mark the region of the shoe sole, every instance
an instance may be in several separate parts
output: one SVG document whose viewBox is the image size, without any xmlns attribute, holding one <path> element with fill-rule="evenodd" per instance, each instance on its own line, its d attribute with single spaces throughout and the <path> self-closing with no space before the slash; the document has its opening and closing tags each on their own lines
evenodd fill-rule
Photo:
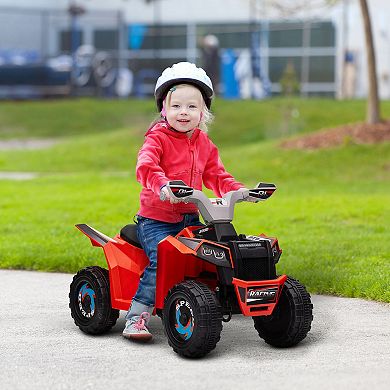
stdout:
<svg viewBox="0 0 390 390">
<path fill-rule="evenodd" d="M 135 341 L 146 342 L 152 339 L 152 334 L 122 334 L 123 337 L 130 340 Z"/>
</svg>

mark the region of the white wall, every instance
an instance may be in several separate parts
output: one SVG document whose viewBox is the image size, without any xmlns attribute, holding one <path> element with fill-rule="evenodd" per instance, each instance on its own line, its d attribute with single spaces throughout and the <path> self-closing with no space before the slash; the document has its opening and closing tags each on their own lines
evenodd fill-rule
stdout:
<svg viewBox="0 0 390 390">
<path fill-rule="evenodd" d="M 156 5 L 152 2 L 147 4 L 145 0 L 38 0 L 0 0 L 0 6 L 39 8 L 66 9 L 72 1 L 83 6 L 87 9 L 120 9 L 124 11 L 129 22 L 152 22 L 154 19 L 154 14 L 155 10 L 160 10 L 163 21 L 167 22 L 194 21 L 239 20 L 248 20 L 250 15 L 249 0 L 162 0 L 158 1 Z"/>
<path fill-rule="evenodd" d="M 156 11 L 160 13 L 162 20 L 166 23 L 175 22 L 173 23 L 192 21 L 198 22 L 235 20 L 233 21 L 246 21 L 250 19 L 254 16 L 254 9 L 258 18 L 279 18 L 280 14 L 273 9 L 267 6 L 267 0 L 164 0 L 152 1 L 148 3 L 144 0 L 27 0 L 0 0 L 0 7 L 3 6 L 37 8 L 67 9 L 71 3 L 76 3 L 88 9 L 95 10 L 115 9 L 124 11 L 129 22 L 153 22 Z M 329 7 L 324 8 L 310 9 L 307 8 L 295 16 L 299 17 L 308 17 L 313 16 L 326 17 L 329 12 Z M 288 3 L 294 3 L 295 0 L 284 0 Z M 370 0 L 373 1 L 385 1 L 383 0 Z M 302 2 L 304 0 L 296 0 Z"/>
</svg>

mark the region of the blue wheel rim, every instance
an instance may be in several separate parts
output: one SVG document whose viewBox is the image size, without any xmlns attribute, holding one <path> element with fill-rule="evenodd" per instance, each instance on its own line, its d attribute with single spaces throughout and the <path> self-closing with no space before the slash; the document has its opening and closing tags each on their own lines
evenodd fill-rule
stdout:
<svg viewBox="0 0 390 390">
<path fill-rule="evenodd" d="M 179 336 L 182 340 L 187 341 L 191 338 L 194 330 L 194 318 L 193 311 L 190 305 L 187 300 L 181 299 L 177 299 L 175 306 L 175 312 L 174 325 L 175 329 Z"/>
<path fill-rule="evenodd" d="M 81 313 L 84 317 L 89 318 L 93 317 L 93 316 L 95 312 L 95 302 L 96 296 L 95 292 L 88 283 L 84 283 L 80 288 L 79 290 L 78 297 L 78 305 Z"/>
</svg>

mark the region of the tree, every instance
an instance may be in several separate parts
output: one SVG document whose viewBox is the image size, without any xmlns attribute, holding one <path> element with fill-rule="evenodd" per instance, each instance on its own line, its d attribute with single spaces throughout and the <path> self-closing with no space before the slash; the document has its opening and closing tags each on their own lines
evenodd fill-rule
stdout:
<svg viewBox="0 0 390 390">
<path fill-rule="evenodd" d="M 296 95 L 298 94 L 300 90 L 300 86 L 293 62 L 291 60 L 289 61 L 288 61 L 286 66 L 283 72 L 282 77 L 279 82 L 281 87 L 281 92 L 283 96 L 291 96 Z"/>
<path fill-rule="evenodd" d="M 369 12 L 368 5 L 366 0 L 359 0 L 364 24 L 365 38 L 365 42 L 367 54 L 368 78 L 369 88 L 369 92 L 367 101 L 367 105 L 366 120 L 369 124 L 372 124 L 380 122 L 380 106 L 378 90 L 376 67 L 376 61 L 373 38 L 371 24 L 371 20 Z"/>
</svg>

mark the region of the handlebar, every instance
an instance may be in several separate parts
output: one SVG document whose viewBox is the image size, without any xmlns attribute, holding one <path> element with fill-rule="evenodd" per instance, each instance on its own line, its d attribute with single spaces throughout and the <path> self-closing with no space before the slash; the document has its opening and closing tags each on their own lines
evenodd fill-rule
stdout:
<svg viewBox="0 0 390 390">
<path fill-rule="evenodd" d="M 269 198 L 277 188 L 274 184 L 259 182 L 255 188 L 251 189 L 243 189 L 243 188 L 226 193 L 223 198 L 208 198 L 202 191 L 196 190 L 188 186 L 182 181 L 169 181 L 166 186 L 169 194 L 173 198 L 182 202 L 193 202 L 197 205 L 202 216 L 206 223 L 211 222 L 223 222 L 232 221 L 234 212 L 234 207 L 236 203 L 244 201 L 255 202 L 263 201 Z M 164 192 L 160 192 L 160 198 L 162 201 L 166 200 Z"/>
</svg>

